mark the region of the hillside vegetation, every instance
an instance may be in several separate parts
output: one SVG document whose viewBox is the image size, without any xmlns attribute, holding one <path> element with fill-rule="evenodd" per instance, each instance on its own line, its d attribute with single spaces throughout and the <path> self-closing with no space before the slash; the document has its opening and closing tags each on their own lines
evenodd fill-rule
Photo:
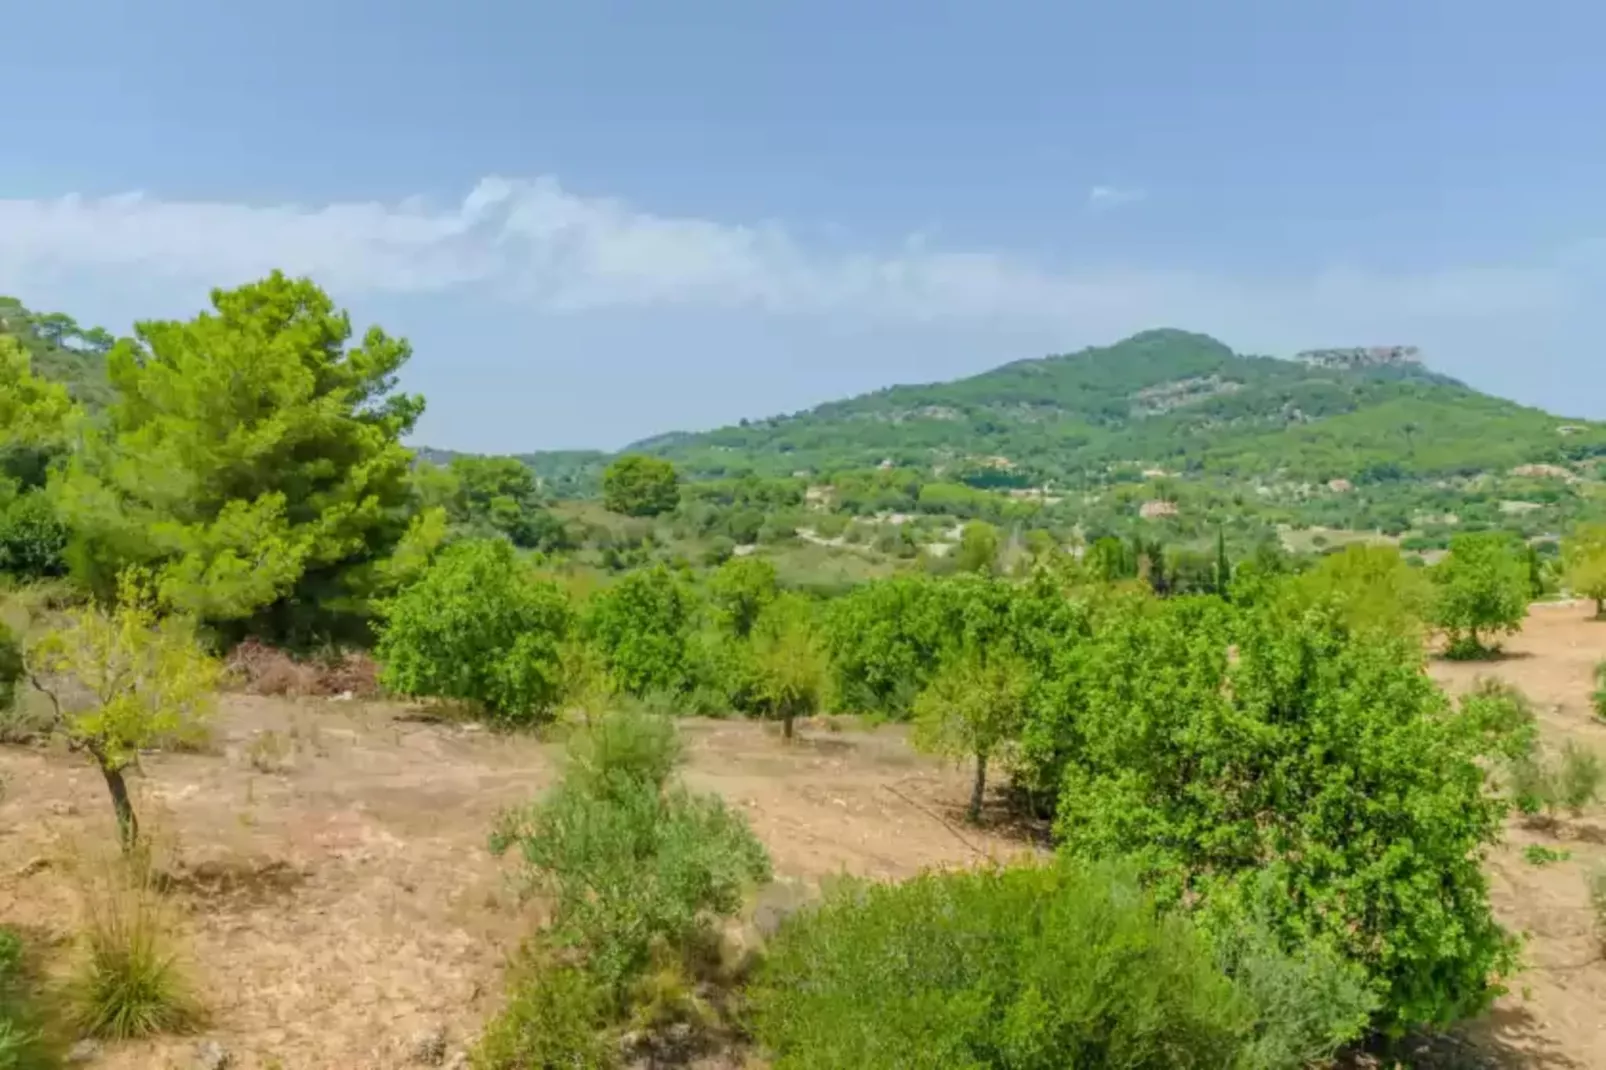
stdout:
<svg viewBox="0 0 1606 1070">
<path fill-rule="evenodd" d="M 627 448 L 671 458 L 690 476 L 823 472 L 891 463 L 1006 485 L 1076 484 L 1116 466 L 1131 465 L 1240 477 L 1279 475 L 1313 481 L 1374 476 L 1463 476 L 1535 463 L 1562 463 L 1606 452 L 1606 428 L 1492 398 L 1406 358 L 1377 363 L 1305 362 L 1240 355 L 1208 336 L 1176 330 L 1152 330 L 1107 347 L 1013 363 L 956 382 L 894 387 L 787 416 L 750 421 L 704 433 L 660 435 Z M 575 473 L 574 454 L 533 454 L 528 459 L 540 471 Z"/>
</svg>

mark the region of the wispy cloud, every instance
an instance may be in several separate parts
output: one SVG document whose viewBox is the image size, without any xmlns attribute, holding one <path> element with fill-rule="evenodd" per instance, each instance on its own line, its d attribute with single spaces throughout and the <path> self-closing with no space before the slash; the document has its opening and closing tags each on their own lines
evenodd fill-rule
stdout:
<svg viewBox="0 0 1606 1070">
<path fill-rule="evenodd" d="M 1090 211 L 1103 212 L 1144 200 L 1147 196 L 1146 191 L 1138 188 L 1107 185 L 1097 185 L 1090 188 L 1087 197 L 1087 206 Z"/>
<path fill-rule="evenodd" d="M 1240 345 L 1272 347 L 1288 339 L 1416 340 L 1423 322 L 1472 322 L 1504 315 L 1538 315 L 1571 298 L 1576 270 L 1554 265 L 1446 269 L 1398 275 L 1336 269 L 1301 278 L 1278 275 L 1259 277 L 1039 262 L 997 251 L 937 248 L 917 236 L 883 248 L 811 245 L 783 226 L 660 215 L 611 198 L 576 195 L 552 178 L 519 179 L 488 177 L 455 206 L 431 207 L 414 198 L 400 203 L 348 202 L 312 206 L 169 200 L 146 195 L 0 200 L 0 291 L 24 289 L 51 272 L 164 281 L 184 287 L 241 282 L 277 267 L 314 276 L 340 298 L 375 293 L 427 293 L 469 288 L 547 312 L 618 308 L 740 308 L 781 314 L 924 322 L 963 320 L 1049 328 L 1069 340 L 1108 337 L 1119 332 L 1167 322 L 1217 331 Z M 1109 207 L 1142 196 L 1135 190 L 1097 187 L 1088 204 Z"/>
</svg>

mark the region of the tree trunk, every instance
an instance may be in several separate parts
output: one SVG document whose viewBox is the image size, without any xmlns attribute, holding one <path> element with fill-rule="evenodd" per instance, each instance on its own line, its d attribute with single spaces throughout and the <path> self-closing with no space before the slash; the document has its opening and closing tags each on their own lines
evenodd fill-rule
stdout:
<svg viewBox="0 0 1606 1070">
<path fill-rule="evenodd" d="M 968 810 L 968 818 L 973 823 L 979 822 L 986 789 L 987 756 L 979 752 L 976 757 L 975 775 L 972 794 Z"/>
<path fill-rule="evenodd" d="M 137 818 L 133 809 L 126 782 L 121 769 L 101 763 L 100 767 L 111 797 L 118 825 L 120 842 L 125 853 L 131 852 L 137 843 L 139 830 Z"/>
<path fill-rule="evenodd" d="M 791 741 L 794 737 L 794 715 L 789 712 L 783 714 L 783 738 Z"/>
<path fill-rule="evenodd" d="M 1606 598 L 1596 598 L 1596 619 L 1606 618 Z"/>
</svg>

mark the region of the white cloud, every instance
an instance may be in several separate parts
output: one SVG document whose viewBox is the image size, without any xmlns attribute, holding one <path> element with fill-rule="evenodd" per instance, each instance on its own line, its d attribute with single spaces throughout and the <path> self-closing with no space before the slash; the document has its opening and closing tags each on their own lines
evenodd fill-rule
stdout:
<svg viewBox="0 0 1606 1070">
<path fill-rule="evenodd" d="M 485 178 L 457 206 L 432 208 L 415 198 L 395 204 L 352 202 L 311 206 L 165 200 L 145 194 L 0 201 L 0 291 L 24 292 L 41 277 L 62 273 L 172 283 L 189 293 L 199 284 L 234 284 L 279 268 L 316 277 L 339 299 L 372 293 L 409 294 L 475 288 L 545 311 L 670 307 L 737 308 L 795 315 L 868 318 L 886 322 L 979 321 L 1048 329 L 1069 341 L 1103 341 L 1128 331 L 1167 323 L 1218 332 L 1241 348 L 1270 350 L 1315 342 L 1417 341 L 1445 326 L 1467 327 L 1502 317 L 1537 316 L 1574 301 L 1578 265 L 1446 269 L 1397 275 L 1337 269 L 1306 278 L 1258 277 L 1040 264 L 999 252 L 943 249 L 918 236 L 889 248 L 845 252 L 808 245 L 782 226 L 656 215 L 620 201 L 572 194 L 554 179 Z M 1096 186 L 1088 202 L 1108 206 L 1142 196 L 1138 191 Z"/>
<path fill-rule="evenodd" d="M 1087 205 L 1090 210 L 1096 212 L 1106 211 L 1144 200 L 1147 195 L 1144 190 L 1136 188 L 1105 185 L 1097 185 L 1090 188 L 1087 198 Z"/>
</svg>

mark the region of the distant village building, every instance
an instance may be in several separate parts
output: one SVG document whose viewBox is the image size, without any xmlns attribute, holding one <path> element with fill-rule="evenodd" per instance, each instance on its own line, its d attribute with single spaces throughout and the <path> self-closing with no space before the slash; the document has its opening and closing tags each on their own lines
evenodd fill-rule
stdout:
<svg viewBox="0 0 1606 1070">
<path fill-rule="evenodd" d="M 1140 517 L 1147 520 L 1157 519 L 1165 517 L 1174 517 L 1180 514 L 1176 502 L 1156 500 L 1152 500 L 1143 503 L 1140 508 Z"/>
<path fill-rule="evenodd" d="M 1336 478 L 1329 481 L 1327 484 L 1328 489 L 1336 493 L 1346 493 L 1353 490 L 1353 484 L 1349 480 L 1341 478 Z"/>
</svg>

